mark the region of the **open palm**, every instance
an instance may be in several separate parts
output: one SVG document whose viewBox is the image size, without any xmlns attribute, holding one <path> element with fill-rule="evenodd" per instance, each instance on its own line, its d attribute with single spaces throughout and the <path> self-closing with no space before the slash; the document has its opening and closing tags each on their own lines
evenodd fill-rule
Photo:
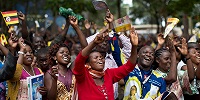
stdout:
<svg viewBox="0 0 200 100">
<path fill-rule="evenodd" d="M 181 47 L 178 47 L 179 51 L 184 55 L 186 56 L 188 53 L 187 45 L 186 40 L 185 38 L 182 38 L 182 42 Z"/>
<path fill-rule="evenodd" d="M 130 38 L 132 45 L 137 46 L 138 44 L 138 34 L 136 33 L 134 28 L 133 27 L 130 31 Z"/>
</svg>

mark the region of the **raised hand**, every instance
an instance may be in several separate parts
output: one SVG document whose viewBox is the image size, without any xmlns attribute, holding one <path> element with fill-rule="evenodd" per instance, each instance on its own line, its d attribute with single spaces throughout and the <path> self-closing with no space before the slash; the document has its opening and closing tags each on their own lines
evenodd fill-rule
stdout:
<svg viewBox="0 0 200 100">
<path fill-rule="evenodd" d="M 74 16 L 69 16 L 69 21 L 72 26 L 73 27 L 78 25 L 78 21 L 76 17 Z"/>
<path fill-rule="evenodd" d="M 159 45 L 163 45 L 165 41 L 164 37 L 163 39 L 163 34 L 161 33 L 160 32 L 157 36 L 157 40 Z"/>
<path fill-rule="evenodd" d="M 11 33 L 11 35 L 9 39 L 8 38 L 8 42 L 11 47 L 12 48 L 16 48 L 18 43 L 18 37 L 13 33 Z"/>
<path fill-rule="evenodd" d="M 114 18 L 114 17 L 108 8 L 106 11 L 106 17 L 105 18 L 107 21 L 109 23 L 113 22 Z"/>
<path fill-rule="evenodd" d="M 104 38 L 108 35 L 108 31 L 107 30 L 99 34 L 95 37 L 94 42 L 97 44 L 101 43 L 106 39 Z"/>
<path fill-rule="evenodd" d="M 182 38 L 181 42 L 182 41 L 181 47 L 177 47 L 181 53 L 182 55 L 187 56 L 188 52 L 186 40 L 185 38 Z"/>
<path fill-rule="evenodd" d="M 21 19 L 23 22 L 25 20 L 25 16 L 21 11 L 17 13 L 19 14 L 18 15 L 19 19 Z"/>
<path fill-rule="evenodd" d="M 18 41 L 18 44 L 21 50 L 22 48 L 24 50 L 25 49 L 25 45 L 27 44 L 24 44 L 24 40 L 21 36 Z"/>
<path fill-rule="evenodd" d="M 175 47 L 173 43 L 173 40 L 169 38 L 167 38 L 167 46 L 170 52 L 175 52 L 176 51 Z"/>
<path fill-rule="evenodd" d="M 138 35 L 135 31 L 134 27 L 132 27 L 132 29 L 130 31 L 130 35 L 129 35 L 131 43 L 133 46 L 137 46 L 138 44 Z"/>
<path fill-rule="evenodd" d="M 57 66 L 53 66 L 50 70 L 51 70 L 51 76 L 55 79 L 59 78 L 58 77 L 58 67 Z"/>
</svg>

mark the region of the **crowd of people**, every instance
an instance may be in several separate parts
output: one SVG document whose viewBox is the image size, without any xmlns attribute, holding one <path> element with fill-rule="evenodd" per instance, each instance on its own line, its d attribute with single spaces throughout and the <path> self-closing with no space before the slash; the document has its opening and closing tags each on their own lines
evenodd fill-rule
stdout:
<svg viewBox="0 0 200 100">
<path fill-rule="evenodd" d="M 39 32 L 32 30 L 27 30 L 25 14 L 19 13 L 19 18 L 22 22 L 21 29 L 17 36 L 15 31 L 11 31 L 8 40 L 8 45 L 4 46 L 0 43 L 1 56 L 0 83 L 0 100 L 29 100 L 28 92 L 27 77 L 43 74 L 44 76 L 44 86 L 39 87 L 38 90 L 41 95 L 43 100 L 187 100 L 191 99 L 196 100 L 200 97 L 199 91 L 200 85 L 200 48 L 198 42 L 188 42 L 183 36 L 178 36 L 172 32 L 165 38 L 163 38 L 163 34 L 158 34 L 154 39 L 150 34 L 148 39 L 143 37 L 145 36 L 137 33 L 133 26 L 130 30 L 127 30 L 129 34 L 123 32 L 117 33 L 113 26 L 114 17 L 108 8 L 106 11 L 105 20 L 107 24 L 98 31 L 95 24 L 91 25 L 87 20 L 85 23 L 85 28 L 84 30 L 80 28 L 77 18 L 74 16 L 68 16 L 65 27 L 63 29 L 59 29 L 57 33 L 54 37 L 50 37 L 48 29 L 46 32 Z M 77 34 L 72 37 L 67 34 L 70 24 Z M 51 45 L 46 44 L 51 39 Z M 96 31 L 91 32 L 91 28 Z"/>
</svg>

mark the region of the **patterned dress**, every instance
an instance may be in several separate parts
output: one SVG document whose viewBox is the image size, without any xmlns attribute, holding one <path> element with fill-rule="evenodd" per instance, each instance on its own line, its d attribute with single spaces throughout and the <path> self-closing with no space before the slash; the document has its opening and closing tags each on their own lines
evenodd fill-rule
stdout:
<svg viewBox="0 0 200 100">
<path fill-rule="evenodd" d="M 72 72 L 70 68 L 68 68 L 66 73 L 67 74 L 63 75 L 62 74 L 58 72 L 59 76 L 58 74 L 57 87 L 57 99 L 55 100 L 78 100 L 78 96 L 76 84 L 76 80 L 75 77 Z M 48 70 L 48 73 L 50 73 L 50 70 Z"/>
<path fill-rule="evenodd" d="M 21 64 L 17 64 L 16 69 L 16 71 L 13 78 L 12 79 L 7 81 L 8 83 L 8 94 L 7 99 L 13 100 L 17 99 L 18 100 L 28 100 L 28 87 L 27 83 L 26 78 L 30 76 L 30 74 L 25 70 Z M 35 67 L 33 69 L 34 74 L 37 75 L 42 74 L 42 72 L 39 68 Z"/>
</svg>

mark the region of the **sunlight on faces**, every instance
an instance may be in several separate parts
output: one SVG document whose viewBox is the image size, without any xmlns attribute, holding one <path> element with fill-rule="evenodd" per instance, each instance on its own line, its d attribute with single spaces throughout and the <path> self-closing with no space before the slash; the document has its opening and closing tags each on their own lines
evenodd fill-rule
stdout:
<svg viewBox="0 0 200 100">
<path fill-rule="evenodd" d="M 91 54 L 90 52 L 89 58 L 89 62 L 88 63 L 91 67 L 93 70 L 99 71 L 103 71 L 105 63 L 105 58 L 100 54 L 102 53 L 96 52 L 92 52 Z"/>
<path fill-rule="evenodd" d="M 163 72 L 168 72 L 170 68 L 171 64 L 171 55 L 169 51 L 163 51 L 161 55 L 160 56 L 156 58 L 156 61 L 159 65 L 159 69 Z"/>
<path fill-rule="evenodd" d="M 197 50 L 194 48 L 190 48 L 188 51 L 190 58 L 192 62 L 198 65 L 200 62 L 200 55 L 199 50 Z"/>
<path fill-rule="evenodd" d="M 33 61 L 34 57 L 33 52 L 30 46 L 28 45 L 25 46 L 25 47 L 23 60 L 23 64 L 27 65 L 31 65 Z"/>
<path fill-rule="evenodd" d="M 34 48 L 37 49 L 37 50 L 45 47 L 45 42 L 43 38 L 38 36 L 36 36 L 33 40 Z"/>
<path fill-rule="evenodd" d="M 154 49 L 150 46 L 144 46 L 146 47 L 142 47 L 139 52 L 138 57 L 138 63 L 143 67 L 147 68 L 151 67 L 152 64 L 154 60 Z"/>
<path fill-rule="evenodd" d="M 55 61 L 56 59 L 58 63 L 61 64 L 66 65 L 70 63 L 71 61 L 71 55 L 67 47 L 60 47 L 57 53 L 56 52 L 56 57 Z"/>
</svg>

